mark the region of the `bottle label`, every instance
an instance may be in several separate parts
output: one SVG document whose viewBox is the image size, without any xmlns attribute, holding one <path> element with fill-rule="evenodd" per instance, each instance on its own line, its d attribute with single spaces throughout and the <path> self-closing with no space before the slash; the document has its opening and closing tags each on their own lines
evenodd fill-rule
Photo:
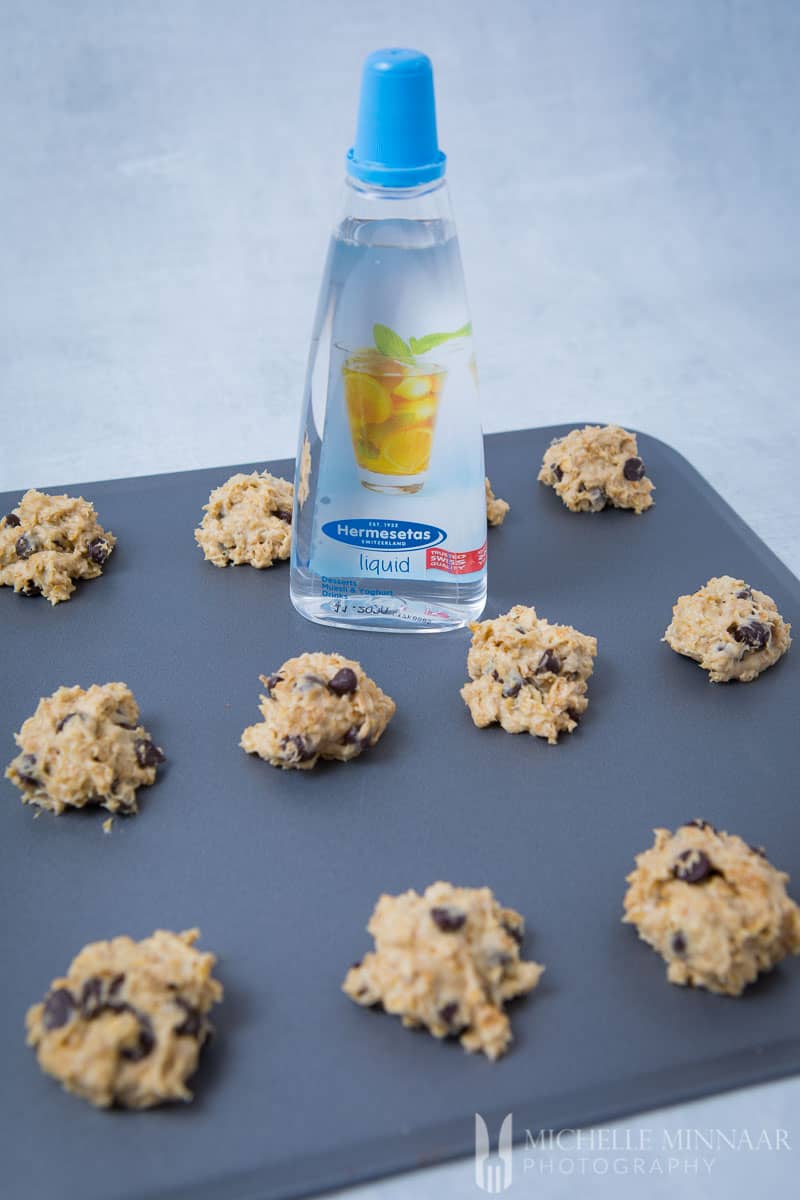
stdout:
<svg viewBox="0 0 800 1200">
<path fill-rule="evenodd" d="M 392 597 L 407 580 L 454 584 L 479 579 L 486 566 L 486 525 L 483 448 L 478 411 L 477 378 L 471 335 L 463 298 L 456 240 L 427 252 L 372 248 L 371 256 L 334 244 L 332 277 L 342 281 L 332 322 L 323 433 L 316 484 L 309 567 L 320 578 L 322 595 L 332 597 Z M 336 254 L 349 255 L 354 259 L 337 271 Z M 393 252 L 399 261 L 386 262 Z"/>
</svg>

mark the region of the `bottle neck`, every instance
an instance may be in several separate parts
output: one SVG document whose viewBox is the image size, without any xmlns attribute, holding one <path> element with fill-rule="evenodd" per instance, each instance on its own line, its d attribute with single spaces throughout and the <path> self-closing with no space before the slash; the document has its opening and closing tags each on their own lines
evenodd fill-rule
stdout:
<svg viewBox="0 0 800 1200">
<path fill-rule="evenodd" d="M 353 219 L 360 221 L 393 220 L 452 221 L 452 211 L 445 177 L 411 188 L 388 188 L 366 183 L 346 176 L 343 200 L 340 212 L 340 220 Z"/>
</svg>

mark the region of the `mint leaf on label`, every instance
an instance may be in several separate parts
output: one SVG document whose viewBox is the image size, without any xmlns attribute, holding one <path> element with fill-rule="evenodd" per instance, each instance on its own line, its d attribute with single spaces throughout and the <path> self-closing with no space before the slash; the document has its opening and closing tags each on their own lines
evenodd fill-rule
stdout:
<svg viewBox="0 0 800 1200">
<path fill-rule="evenodd" d="M 410 348 L 414 355 L 421 355 L 452 339 L 467 336 L 472 333 L 472 326 L 470 321 L 454 332 L 432 333 L 418 339 L 413 337 L 410 338 Z"/>
<path fill-rule="evenodd" d="M 399 335 L 386 325 L 376 323 L 373 327 L 374 342 L 378 351 L 387 357 L 408 361 L 412 359 L 412 352 L 409 346 Z"/>
</svg>

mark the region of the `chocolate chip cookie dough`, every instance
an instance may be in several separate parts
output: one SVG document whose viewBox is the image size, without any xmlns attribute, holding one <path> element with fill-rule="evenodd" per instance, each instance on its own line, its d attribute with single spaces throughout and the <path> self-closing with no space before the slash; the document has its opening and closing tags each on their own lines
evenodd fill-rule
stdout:
<svg viewBox="0 0 800 1200">
<path fill-rule="evenodd" d="M 221 568 L 230 565 L 248 564 L 257 568 L 269 568 L 275 561 L 287 559 L 291 551 L 291 529 L 294 485 L 265 471 L 248 474 L 236 474 L 211 493 L 200 527 L 195 530 L 195 539 L 203 551 L 206 560 Z"/>
<path fill-rule="evenodd" d="M 133 694 L 123 682 L 93 685 L 87 690 L 77 687 L 62 687 L 50 696 L 41 699 L 33 715 L 26 720 L 15 739 L 21 751 L 7 767 L 5 774 L 21 791 L 23 801 L 60 814 L 68 807 L 81 808 L 89 804 L 98 804 L 113 813 L 129 814 L 137 811 L 136 788 L 154 783 L 157 765 L 166 757 L 139 721 L 139 709 Z"/>
<path fill-rule="evenodd" d="M 300 458 L 297 494 L 299 507 L 302 508 L 309 497 L 310 491 L 309 485 L 312 465 L 312 460 L 310 443 L 307 432 L 304 437 Z"/>
<path fill-rule="evenodd" d="M 422 896 L 412 890 L 398 896 L 381 895 L 368 925 L 376 947 L 348 971 L 342 989 L 357 1003 L 366 1007 L 381 1004 L 386 1012 L 400 1016 L 406 1028 L 425 1027 L 436 1037 L 456 1036 L 469 1052 L 481 1051 L 493 1061 L 505 1052 L 512 1038 L 510 1022 L 503 1009 L 507 1001 L 536 987 L 544 968 L 536 962 L 521 960 L 520 949 L 524 933 L 524 919 L 514 910 L 500 907 L 489 888 L 461 888 L 442 881 L 430 885 Z"/>
<path fill-rule="evenodd" d="M 667 977 L 671 983 L 703 987 L 711 991 L 736 996 L 763 971 L 768 970 L 788 955 L 800 953 L 800 909 L 786 894 L 787 875 L 770 865 L 762 849 L 750 846 L 739 837 L 719 831 L 707 822 L 696 819 L 679 828 L 673 835 L 668 829 L 656 829 L 654 846 L 636 857 L 636 869 L 626 878 L 629 885 L 624 902 L 624 921 L 635 925 L 640 937 L 660 953 L 667 964 Z"/>
<path fill-rule="evenodd" d="M 99 1107 L 147 1108 L 166 1101 L 192 1100 L 186 1082 L 196 1069 L 201 1049 L 212 1028 L 206 1014 L 223 996 L 222 985 L 212 977 L 215 955 L 194 949 L 200 931 L 194 929 L 178 934 L 161 930 L 138 942 L 124 936 L 88 944 L 74 959 L 65 977 L 55 978 L 43 1002 L 30 1007 L 26 1019 L 28 1044 L 34 1047 L 42 1070 L 61 1082 L 64 1088 Z"/>
<path fill-rule="evenodd" d="M 566 436 L 553 442 L 546 451 L 538 477 L 539 481 L 553 488 L 567 508 L 574 512 L 598 512 L 609 504 L 615 507 L 631 509 L 639 515 L 652 505 L 653 484 L 646 476 L 644 463 L 639 456 L 636 437 L 619 426 L 590 426 L 573 430 Z"/>
<path fill-rule="evenodd" d="M 116 544 L 116 538 L 99 524 L 93 505 L 81 497 L 47 494 L 29 489 L 14 510 L 0 518 L 0 586 L 12 586 L 14 591 L 26 596 L 43 595 L 53 605 L 69 600 L 78 579 L 93 579 L 102 574 L 102 569 Z"/>
<path fill-rule="evenodd" d="M 395 703 L 365 673 L 359 663 L 336 654 L 306 653 L 285 662 L 273 675 L 260 677 L 267 691 L 259 704 L 264 720 L 245 729 L 240 744 L 246 752 L 256 754 L 273 765 L 283 768 L 311 769 L 320 758 L 348 761 L 377 743 L 395 711 Z"/>
<path fill-rule="evenodd" d="M 499 617 L 470 625 L 473 635 L 466 665 L 471 679 L 460 691 L 477 727 L 484 727 L 497 722 L 509 733 L 528 732 L 556 744 L 560 732 L 572 732 L 588 706 L 587 681 L 593 670 L 593 661 L 597 653 L 597 640 L 568 626 L 553 625 L 537 616 L 534 608 L 518 605 Z"/>
<path fill-rule="evenodd" d="M 773 599 L 737 578 L 722 576 L 711 579 L 694 594 L 680 596 L 673 608 L 673 618 L 662 639 L 676 652 L 694 659 L 707 671 L 712 682 L 726 682 L 734 679 L 748 683 L 780 659 L 791 644 L 790 625 L 783 620 Z"/>
<path fill-rule="evenodd" d="M 491 526 L 497 526 L 501 525 L 510 509 L 508 502 L 494 495 L 490 481 L 487 476 L 485 479 L 485 486 L 487 517 L 488 524 Z"/>
</svg>

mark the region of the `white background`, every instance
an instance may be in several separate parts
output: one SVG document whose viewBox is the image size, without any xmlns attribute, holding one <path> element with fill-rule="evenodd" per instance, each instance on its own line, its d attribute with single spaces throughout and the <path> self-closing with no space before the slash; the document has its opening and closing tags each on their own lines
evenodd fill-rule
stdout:
<svg viewBox="0 0 800 1200">
<path fill-rule="evenodd" d="M 800 182 L 800 6 L 792 0 L 534 0 L 211 2 L 46 3 L 3 0 L 0 65 L 0 490 L 281 457 L 294 453 L 307 345 L 327 237 L 354 122 L 360 59 L 380 44 L 418 45 L 435 58 L 440 117 L 474 318 L 487 431 L 566 421 L 613 420 L 659 435 L 687 456 L 796 573 L 800 573 L 798 394 Z M 570 1197 L 785 1195 L 798 1170 L 798 1154 L 724 1154 L 708 1178 L 518 1176 L 510 1195 Z M 800 1146 L 800 1085 L 793 1080 L 626 1122 L 627 1127 L 786 1127 Z M 477 1196 L 468 1163 L 359 1190 L 359 1200 Z"/>
</svg>

